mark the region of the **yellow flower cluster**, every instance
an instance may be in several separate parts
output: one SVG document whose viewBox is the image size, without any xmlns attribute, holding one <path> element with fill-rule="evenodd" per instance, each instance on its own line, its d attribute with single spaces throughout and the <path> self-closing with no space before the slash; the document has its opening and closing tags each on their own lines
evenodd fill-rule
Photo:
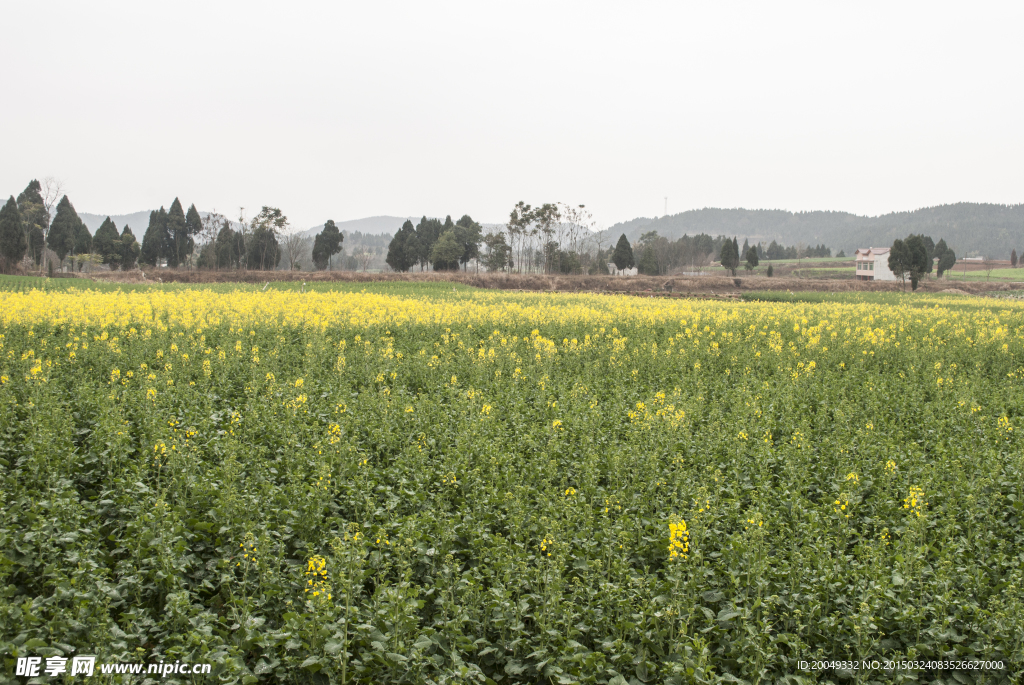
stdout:
<svg viewBox="0 0 1024 685">
<path fill-rule="evenodd" d="M 332 600 L 331 588 L 327 581 L 327 577 L 326 560 L 321 555 L 314 555 L 308 559 L 305 574 L 307 582 L 304 592 L 311 593 L 311 597 L 320 598 L 324 597 L 328 600 Z"/>
<path fill-rule="evenodd" d="M 548 549 L 552 548 L 555 543 L 554 539 L 547 536 L 545 536 L 542 541 L 540 545 L 540 550 L 542 555 L 551 556 L 551 551 Z"/>
<path fill-rule="evenodd" d="M 677 522 L 669 522 L 669 540 L 668 551 L 670 559 L 686 559 L 689 551 L 689 534 L 685 520 L 681 519 Z"/>
<path fill-rule="evenodd" d="M 258 564 L 256 555 L 257 547 L 255 536 L 250 533 L 245 536 L 244 541 L 239 545 L 242 556 L 240 560 L 236 562 L 236 566 L 240 566 L 244 564 L 255 567 L 259 565 Z"/>
<path fill-rule="evenodd" d="M 927 505 L 924 495 L 923 489 L 915 486 L 911 486 L 908 495 L 903 501 L 903 508 L 912 512 L 918 517 L 922 516 L 922 513 Z"/>
</svg>

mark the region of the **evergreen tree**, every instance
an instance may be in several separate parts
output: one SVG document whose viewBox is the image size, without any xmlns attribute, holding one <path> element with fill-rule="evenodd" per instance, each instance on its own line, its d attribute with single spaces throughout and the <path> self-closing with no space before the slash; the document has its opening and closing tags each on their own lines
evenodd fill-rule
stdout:
<svg viewBox="0 0 1024 685">
<path fill-rule="evenodd" d="M 487 254 L 484 258 L 484 264 L 488 272 L 498 272 L 512 267 L 511 256 L 511 249 L 506 241 L 504 232 L 501 232 L 488 234 L 483 241 L 487 248 Z"/>
<path fill-rule="evenodd" d="M 759 260 L 756 248 L 750 247 L 746 253 L 746 261 L 745 268 L 747 271 L 751 271 L 759 265 Z"/>
<path fill-rule="evenodd" d="M 92 237 L 87 227 L 84 222 L 80 221 L 75 232 L 75 240 L 73 250 L 74 255 L 77 257 L 78 269 L 80 272 L 85 261 L 83 257 L 91 252 Z"/>
<path fill-rule="evenodd" d="M 17 202 L 27 239 L 29 253 L 34 263 L 39 266 L 45 244 L 45 238 L 49 225 L 49 215 L 46 209 L 41 193 L 41 183 L 37 180 L 32 180 L 17 198 Z"/>
<path fill-rule="evenodd" d="M 911 251 L 904 240 L 896 239 L 890 249 L 889 256 L 887 262 L 890 271 L 899 278 L 900 278 L 904 285 L 904 290 L 907 275 L 912 271 L 914 258 Z"/>
<path fill-rule="evenodd" d="M 773 265 L 769 264 L 768 268 L 766 273 L 767 277 L 773 277 Z"/>
<path fill-rule="evenodd" d="M 167 213 L 162 206 L 159 211 L 152 211 L 147 229 L 143 237 L 139 259 L 141 263 L 153 267 L 162 259 L 166 257 L 168 247 L 171 241 L 167 231 Z"/>
<path fill-rule="evenodd" d="M 744 259 L 748 252 L 750 247 L 746 236 L 741 249 L 739 253 Z"/>
<path fill-rule="evenodd" d="M 739 265 L 740 261 L 738 242 L 735 238 L 731 240 L 726 239 L 723 244 L 720 255 L 720 262 L 722 266 L 730 271 L 731 275 L 736 276 L 736 269 Z"/>
<path fill-rule="evenodd" d="M 437 219 L 428 219 L 424 215 L 416 227 L 416 255 L 422 271 L 427 264 L 430 263 L 430 255 L 434 245 L 441 235 L 443 228 L 443 224 Z"/>
<path fill-rule="evenodd" d="M 127 271 L 135 268 L 141 252 L 141 247 L 127 223 L 123 230 L 120 238 L 121 250 L 120 256 L 121 260 L 120 264 L 123 271 Z"/>
<path fill-rule="evenodd" d="M 385 261 L 392 269 L 398 272 L 406 272 L 417 263 L 416 235 L 415 230 L 411 221 L 406 220 L 390 242 L 387 255 Z"/>
<path fill-rule="evenodd" d="M 280 260 L 281 252 L 275 232 L 268 226 L 256 226 L 251 236 L 246 254 L 246 262 L 247 268 L 259 270 L 275 270 Z"/>
<path fill-rule="evenodd" d="M 923 275 L 928 272 L 929 263 L 926 243 L 922 235 L 910 235 L 904 242 L 905 247 L 909 255 L 909 273 L 911 278 L 912 290 L 916 290 L 920 280 Z"/>
<path fill-rule="evenodd" d="M 940 239 L 939 243 L 936 245 L 935 252 L 939 259 L 937 266 L 937 277 L 941 278 L 943 274 L 952 268 L 956 262 L 956 256 L 954 251 L 948 247 L 944 239 Z"/>
<path fill-rule="evenodd" d="M 616 266 L 620 270 L 631 268 L 635 266 L 635 261 L 632 248 L 624 233 L 623 233 L 618 240 L 612 255 L 611 260 Z"/>
<path fill-rule="evenodd" d="M 430 259 L 435 270 L 440 271 L 449 271 L 458 270 L 460 258 L 464 252 L 465 246 L 458 238 L 453 225 L 444 231 L 431 250 Z"/>
<path fill-rule="evenodd" d="M 325 223 L 323 230 L 315 236 L 312 252 L 312 259 L 316 268 L 321 271 L 329 267 L 332 256 L 339 253 L 342 249 L 343 236 L 332 219 Z M 411 222 L 406 222 L 411 228 Z"/>
<path fill-rule="evenodd" d="M 182 262 L 186 261 L 187 257 L 192 254 L 195 248 L 195 236 L 199 235 L 203 228 L 202 220 L 194 204 L 191 204 L 185 218 L 185 231 L 187 248 L 180 260 Z"/>
<path fill-rule="evenodd" d="M 240 234 L 232 229 L 226 221 L 218 233 L 215 243 L 215 264 L 217 269 L 234 268 L 240 268 L 242 251 L 241 248 Z"/>
<path fill-rule="evenodd" d="M 15 198 L 12 195 L 0 211 L 0 259 L 2 268 L 6 272 L 13 272 L 18 264 L 24 256 L 28 248 L 28 243 L 23 225 L 23 221 Z"/>
<path fill-rule="evenodd" d="M 67 255 L 73 251 L 79 226 L 81 221 L 68 198 L 65 194 L 58 204 L 55 215 L 46 239 L 47 247 L 55 253 L 63 267 L 63 262 Z"/>
<path fill-rule="evenodd" d="M 28 235 L 28 242 L 29 252 L 33 261 L 37 267 L 40 265 L 45 247 L 45 235 L 42 229 L 38 226 L 33 226 Z"/>
<path fill-rule="evenodd" d="M 464 251 L 459 261 L 463 264 L 464 270 L 468 268 L 468 262 L 473 259 L 479 259 L 480 253 L 479 248 L 482 241 L 482 226 L 476 222 L 468 215 L 463 215 L 455 224 L 458 231 L 457 236 L 464 247 Z"/>
<path fill-rule="evenodd" d="M 113 221 L 108 216 L 97 230 L 93 238 L 93 248 L 96 254 L 101 257 L 102 263 L 110 265 L 112 270 L 117 268 L 121 261 L 122 253 L 122 247 L 119 234 Z"/>
<path fill-rule="evenodd" d="M 1015 247 L 1011 251 L 1010 261 L 1011 265 L 1011 268 L 1016 268 L 1018 263 L 1018 257 Z"/>
<path fill-rule="evenodd" d="M 934 269 L 935 244 L 932 238 L 929 236 L 921 234 L 920 236 L 925 252 L 925 256 L 923 264 L 925 268 L 922 274 L 932 273 Z"/>
<path fill-rule="evenodd" d="M 178 266 L 185 261 L 186 256 L 191 252 L 192 241 L 188 234 L 185 215 L 179 199 L 175 198 L 166 214 L 166 221 L 167 247 L 164 255 L 167 259 L 167 266 L 173 268 Z"/>
<path fill-rule="evenodd" d="M 637 264 L 638 273 L 645 275 L 650 275 L 654 276 L 659 275 L 659 266 L 653 245 L 648 243 L 643 246 L 640 258 Z"/>
</svg>

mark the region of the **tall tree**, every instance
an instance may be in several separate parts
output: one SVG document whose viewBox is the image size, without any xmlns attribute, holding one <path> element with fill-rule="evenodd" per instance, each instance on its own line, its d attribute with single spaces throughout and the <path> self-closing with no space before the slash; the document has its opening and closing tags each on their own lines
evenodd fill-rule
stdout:
<svg viewBox="0 0 1024 685">
<path fill-rule="evenodd" d="M 191 255 L 195 249 L 195 239 L 203 232 L 204 224 L 193 202 L 190 206 L 185 216 L 185 234 L 186 248 L 183 256 L 179 258 L 179 262 L 185 262 L 189 255 Z"/>
<path fill-rule="evenodd" d="M 79 226 L 82 222 L 67 196 L 64 195 L 57 206 L 55 215 L 46 239 L 47 245 L 56 255 L 62 266 L 67 255 L 73 251 Z"/>
<path fill-rule="evenodd" d="M 420 271 L 424 270 L 425 266 L 431 262 L 430 255 L 434 245 L 443 231 L 444 226 L 440 220 L 436 219 L 428 219 L 424 215 L 416 227 L 416 237 L 417 259 L 420 265 Z"/>
<path fill-rule="evenodd" d="M 1018 263 L 1018 257 L 1015 247 L 1011 251 L 1010 261 L 1011 265 L 1011 268 L 1016 268 Z"/>
<path fill-rule="evenodd" d="M 446 271 L 459 270 L 459 260 L 464 251 L 464 246 L 456 236 L 456 232 L 453 227 L 445 231 L 436 242 L 432 248 L 430 258 L 435 271 Z"/>
<path fill-rule="evenodd" d="M 396 272 L 406 272 L 416 264 L 416 236 L 415 229 L 411 221 L 406 220 L 390 242 L 385 262 Z"/>
<path fill-rule="evenodd" d="M 746 261 L 745 268 L 747 271 L 751 271 L 759 265 L 759 259 L 756 247 L 749 247 L 746 253 Z"/>
<path fill-rule="evenodd" d="M 23 225 L 23 220 L 15 199 L 12 195 L 0 211 L 0 259 L 2 268 L 6 272 L 13 272 L 27 251 L 28 243 Z"/>
<path fill-rule="evenodd" d="M 943 274 L 953 267 L 956 262 L 956 256 L 954 251 L 948 247 L 944 239 L 940 239 L 938 243 L 935 247 L 935 254 L 938 258 L 938 263 L 936 269 L 938 278 L 942 278 Z"/>
<path fill-rule="evenodd" d="M 162 207 L 157 211 L 151 211 L 148 227 L 144 234 L 141 246 L 141 251 L 138 262 L 151 266 L 156 266 L 159 261 L 167 256 L 168 247 L 171 242 L 167 229 L 167 211 Z"/>
<path fill-rule="evenodd" d="M 727 239 L 723 242 L 719 260 L 722 266 L 730 271 L 731 275 L 735 276 L 737 268 L 740 262 L 738 242 L 735 238 L 731 240 Z"/>
<path fill-rule="evenodd" d="M 92 237 L 87 227 L 84 222 L 80 221 L 76 229 L 73 253 L 77 258 L 78 270 L 81 271 L 85 261 L 83 258 L 91 252 Z"/>
<path fill-rule="evenodd" d="M 124 272 L 135 268 L 141 252 L 141 247 L 130 227 L 126 224 L 121 234 L 120 240 L 121 244 L 121 268 Z"/>
<path fill-rule="evenodd" d="M 631 268 L 635 266 L 635 261 L 632 247 L 623 232 L 618 240 L 612 255 L 611 260 L 616 266 L 620 270 Z"/>
<path fill-rule="evenodd" d="M 312 253 L 312 259 L 316 268 L 320 270 L 327 269 L 330 265 L 332 256 L 341 252 L 344 237 L 333 220 L 328 220 L 324 225 L 323 230 L 315 236 Z M 406 222 L 411 228 L 411 222 Z"/>
<path fill-rule="evenodd" d="M 34 263 L 39 266 L 42 256 L 42 251 L 45 246 L 45 236 L 49 226 L 49 215 L 42 193 L 42 186 L 38 180 L 32 180 L 17 198 L 17 202 L 27 239 L 29 253 Z"/>
<path fill-rule="evenodd" d="M 277 237 L 287 229 L 288 225 L 287 217 L 277 208 L 263 206 L 260 212 L 251 222 L 251 233 L 246 252 L 247 268 L 253 268 L 259 270 L 274 270 L 280 261 L 281 253 Z"/>
<path fill-rule="evenodd" d="M 185 257 L 191 250 L 191 241 L 187 231 L 185 214 L 179 199 L 175 198 L 167 212 L 166 219 L 166 231 L 168 241 L 165 254 L 168 267 L 175 268 L 185 261 Z"/>
<path fill-rule="evenodd" d="M 932 238 L 928 235 L 920 234 L 920 237 L 925 250 L 925 256 L 924 263 L 925 269 L 922 274 L 932 273 L 934 269 L 934 259 L 936 246 Z"/>
<path fill-rule="evenodd" d="M 890 249 L 887 264 L 890 271 L 904 283 L 904 289 L 906 276 L 910 268 L 910 256 L 902 239 L 895 239 Z"/>
<path fill-rule="evenodd" d="M 484 243 L 487 247 L 487 253 L 484 259 L 484 264 L 487 270 L 495 272 L 502 271 L 510 269 L 514 266 L 511 260 L 511 249 L 506 241 L 504 232 L 499 232 L 495 233 L 491 233 L 484 237 Z"/>
<path fill-rule="evenodd" d="M 122 246 L 120 240 L 120 235 L 109 215 L 103 222 L 93 237 L 93 251 L 101 258 L 102 263 L 110 265 L 112 270 L 117 268 L 121 261 L 122 253 Z"/>
<path fill-rule="evenodd" d="M 482 241 L 482 226 L 476 222 L 468 215 L 463 215 L 455 224 L 456 228 L 460 229 L 457 235 L 460 241 L 464 246 L 464 251 L 459 260 L 463 265 L 463 269 L 466 270 L 469 261 L 475 259 L 479 259 L 480 253 L 479 248 Z"/>
<path fill-rule="evenodd" d="M 907 251 L 909 255 L 909 272 L 912 286 L 912 290 L 916 290 L 923 275 L 927 273 L 931 266 L 927 249 L 926 243 L 922 235 L 910 235 L 904 242 Z"/>
<path fill-rule="evenodd" d="M 40 266 L 41 261 L 45 247 L 45 236 L 43 230 L 38 226 L 33 226 L 28 235 L 28 244 L 29 252 L 34 263 L 37 267 Z"/>
</svg>

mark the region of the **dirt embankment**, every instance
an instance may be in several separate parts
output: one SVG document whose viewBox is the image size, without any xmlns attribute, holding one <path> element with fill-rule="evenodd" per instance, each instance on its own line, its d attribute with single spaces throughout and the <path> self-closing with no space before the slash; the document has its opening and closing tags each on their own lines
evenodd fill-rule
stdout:
<svg viewBox="0 0 1024 685">
<path fill-rule="evenodd" d="M 720 275 L 696 276 L 646 276 L 624 277 L 600 276 L 527 275 L 461 272 L 418 272 L 396 273 L 252 271 L 194 271 L 162 269 L 139 271 L 90 274 L 91 278 L 111 282 L 135 282 L 225 283 L 229 282 L 262 283 L 269 281 L 341 282 L 454 282 L 481 288 L 530 291 L 594 292 L 697 296 L 708 295 L 720 296 L 758 290 L 836 292 L 895 292 L 904 290 L 904 286 L 898 282 L 862 281 L 847 279 L 806 279 L 787 277 L 741 276 L 731 277 Z M 1024 288 L 1016 284 L 987 282 L 957 282 L 954 289 L 947 280 L 926 279 L 919 285 L 919 291 L 934 292 L 957 290 L 965 294 L 980 294 Z"/>
</svg>

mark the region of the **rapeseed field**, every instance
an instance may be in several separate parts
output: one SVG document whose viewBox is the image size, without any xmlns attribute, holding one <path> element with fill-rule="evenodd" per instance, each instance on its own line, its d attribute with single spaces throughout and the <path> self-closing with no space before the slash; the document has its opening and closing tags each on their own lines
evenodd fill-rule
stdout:
<svg viewBox="0 0 1024 685">
<path fill-rule="evenodd" d="M 161 288 L 45 291 L 0 292 L 0 652 L 9 666 L 17 655 L 97 654 L 107 661 L 209 661 L 220 683 L 654 683 L 954 680 L 946 669 L 807 672 L 798 664 L 823 660 L 997 660 L 1004 669 L 957 673 L 958 682 L 1012 682 L 1024 664 L 1024 303 L 915 294 L 878 301 L 742 302 L 457 290 L 384 292 Z"/>
</svg>

